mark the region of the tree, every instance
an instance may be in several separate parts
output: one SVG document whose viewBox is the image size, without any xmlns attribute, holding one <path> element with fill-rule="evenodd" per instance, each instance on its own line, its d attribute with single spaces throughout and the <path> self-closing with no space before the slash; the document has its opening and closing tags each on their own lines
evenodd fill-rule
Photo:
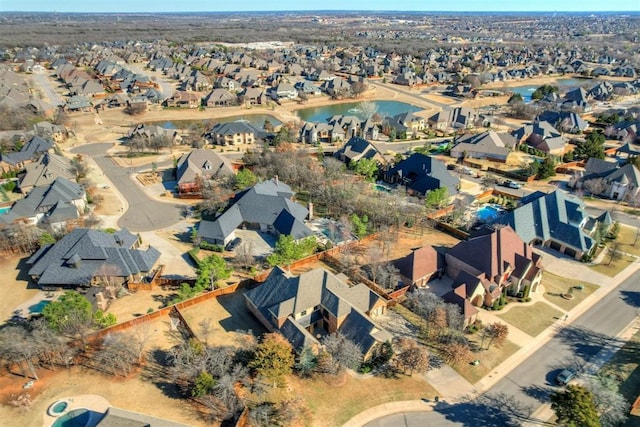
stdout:
<svg viewBox="0 0 640 427">
<path fill-rule="evenodd" d="M 425 199 L 425 206 L 428 208 L 435 208 L 433 209 L 441 208 L 445 204 L 448 199 L 448 187 L 441 187 L 427 192 Z"/>
<path fill-rule="evenodd" d="M 495 322 L 486 326 L 483 330 L 482 343 L 484 343 L 486 337 L 489 339 L 487 345 L 487 350 L 493 343 L 497 347 L 501 347 L 507 339 L 509 332 L 509 330 L 506 324 L 499 322 Z"/>
<path fill-rule="evenodd" d="M 537 100 L 541 99 L 550 94 L 556 92 L 560 89 L 556 86 L 548 85 L 544 85 L 539 87 L 533 92 L 532 97 L 533 100 Z"/>
<path fill-rule="evenodd" d="M 318 364 L 318 357 L 316 353 L 312 348 L 308 346 L 304 346 L 300 352 L 297 362 L 295 364 L 295 368 L 301 377 L 310 377 L 316 368 Z"/>
<path fill-rule="evenodd" d="M 85 178 L 89 171 L 86 160 L 85 161 L 81 155 L 78 155 L 71 159 L 71 170 L 74 174 L 77 180 Z"/>
<path fill-rule="evenodd" d="M 291 374 L 295 362 L 293 352 L 292 345 L 280 334 L 276 332 L 263 335 L 261 342 L 255 349 L 254 356 L 249 365 L 250 368 L 254 369 L 257 373 L 279 385 L 283 383 L 285 376 Z"/>
<path fill-rule="evenodd" d="M 601 132 L 593 131 L 587 135 L 584 141 L 577 141 L 575 150 L 574 151 L 575 157 L 585 160 L 592 158 L 604 159 L 605 155 L 604 150 L 605 137 Z"/>
<path fill-rule="evenodd" d="M 405 374 L 408 369 L 409 371 L 409 375 L 412 375 L 416 371 L 419 373 L 425 373 L 429 367 L 429 354 L 425 347 L 419 346 L 415 340 L 409 339 L 401 339 L 398 345 L 400 349 L 396 357 L 398 362 L 402 367 Z"/>
<path fill-rule="evenodd" d="M 570 427 L 596 427 L 601 426 L 592 393 L 583 386 L 573 385 L 568 385 L 565 390 L 557 391 L 550 395 L 551 405 L 557 416 L 559 421 Z"/>
<path fill-rule="evenodd" d="M 589 376 L 585 382 L 585 387 L 592 393 L 595 405 L 600 418 L 600 422 L 602 426 L 611 427 L 624 424 L 627 418 L 627 413 L 629 404 L 619 391 L 619 383 L 613 378 L 602 376 Z"/>
<path fill-rule="evenodd" d="M 354 97 L 360 97 L 360 96 L 367 88 L 366 84 L 360 81 L 357 81 L 351 84 L 351 91 Z"/>
<path fill-rule="evenodd" d="M 537 175 L 537 179 L 546 179 L 552 176 L 556 175 L 555 169 L 556 163 L 554 159 L 550 156 L 547 156 L 543 161 L 538 171 Z"/>
<path fill-rule="evenodd" d="M 358 346 L 339 332 L 335 332 L 333 334 L 325 336 L 322 342 L 326 351 L 330 357 L 329 362 L 330 373 L 336 374 L 340 372 L 344 369 L 357 369 L 362 361 L 363 355 L 359 346 Z"/>
<path fill-rule="evenodd" d="M 227 266 L 226 262 L 222 257 L 215 255 L 211 255 L 200 261 L 198 268 L 198 276 L 195 283 L 196 292 L 206 289 L 214 290 L 218 280 L 225 279 L 230 277 L 231 269 Z"/>
<path fill-rule="evenodd" d="M 364 176 L 367 181 L 372 181 L 374 177 L 378 172 L 378 164 L 376 160 L 372 158 L 371 159 L 365 158 L 350 163 L 350 167 L 355 173 L 359 175 Z"/>
<path fill-rule="evenodd" d="M 254 173 L 250 169 L 246 168 L 241 168 L 235 176 L 235 180 L 234 187 L 236 189 L 243 189 L 252 186 L 256 184 L 258 179 Z"/>
<path fill-rule="evenodd" d="M 279 236 L 274 252 L 267 257 L 267 261 L 271 266 L 280 265 L 288 265 L 293 261 L 312 254 L 315 250 L 317 246 L 316 240 L 312 237 L 310 237 L 297 241 L 296 242 L 292 236 L 283 234 Z"/>
<path fill-rule="evenodd" d="M 208 394 L 212 391 L 216 381 L 210 373 L 203 371 L 196 378 L 194 386 L 192 390 L 192 396 L 197 398 L 198 397 L 202 397 Z"/>
<path fill-rule="evenodd" d="M 603 178 L 594 178 L 584 182 L 584 188 L 592 195 L 599 195 L 604 192 L 606 188 L 606 184 Z"/>
<path fill-rule="evenodd" d="M 349 219 L 351 224 L 352 230 L 356 237 L 360 238 L 364 237 L 367 233 L 368 217 L 365 215 L 361 217 L 354 213 Z"/>
<path fill-rule="evenodd" d="M 75 291 L 67 291 L 57 300 L 50 303 L 44 307 L 42 314 L 48 323 L 53 329 L 63 333 L 76 333 L 91 326 L 93 320 L 92 305 L 84 296 Z"/>
<path fill-rule="evenodd" d="M 508 100 L 507 102 L 509 105 L 519 103 L 523 103 L 524 101 L 524 100 L 521 94 L 517 93 L 514 93 Z"/>
<path fill-rule="evenodd" d="M 452 343 L 444 344 L 440 349 L 440 354 L 442 358 L 446 363 L 453 364 L 457 364 L 467 362 L 471 357 L 471 351 L 468 344 L 461 342 L 450 342 Z"/>
</svg>

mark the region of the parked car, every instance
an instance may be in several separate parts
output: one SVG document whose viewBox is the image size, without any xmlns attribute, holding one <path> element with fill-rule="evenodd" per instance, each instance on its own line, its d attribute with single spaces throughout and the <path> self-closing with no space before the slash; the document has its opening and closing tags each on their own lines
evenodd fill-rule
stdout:
<svg viewBox="0 0 640 427">
<path fill-rule="evenodd" d="M 233 251 L 242 241 L 243 240 L 239 237 L 237 237 L 231 241 L 225 246 L 225 250 L 228 251 Z"/>
<path fill-rule="evenodd" d="M 503 186 L 514 189 L 520 189 L 522 186 L 523 185 L 519 183 L 511 180 L 505 180 L 502 184 Z"/>
<path fill-rule="evenodd" d="M 569 368 L 565 369 L 563 369 L 558 375 L 556 378 L 556 381 L 558 385 L 565 386 L 576 377 L 576 372 L 573 370 Z"/>
</svg>

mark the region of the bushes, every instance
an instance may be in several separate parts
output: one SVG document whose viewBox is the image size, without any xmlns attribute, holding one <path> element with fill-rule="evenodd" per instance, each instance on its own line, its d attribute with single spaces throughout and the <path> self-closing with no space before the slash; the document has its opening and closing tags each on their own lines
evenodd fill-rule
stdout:
<svg viewBox="0 0 640 427">
<path fill-rule="evenodd" d="M 224 251 L 224 247 L 220 245 L 212 244 L 208 242 L 204 241 L 200 241 L 199 248 L 205 250 L 209 250 L 215 252 L 220 252 L 220 253 Z"/>
</svg>

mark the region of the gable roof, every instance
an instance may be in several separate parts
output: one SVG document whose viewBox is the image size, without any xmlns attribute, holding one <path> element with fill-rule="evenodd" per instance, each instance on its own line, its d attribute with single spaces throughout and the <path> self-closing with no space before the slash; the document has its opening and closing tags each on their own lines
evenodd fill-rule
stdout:
<svg viewBox="0 0 640 427">
<path fill-rule="evenodd" d="M 42 137 L 35 135 L 28 142 L 24 144 L 18 152 L 12 152 L 0 155 L 0 160 L 12 165 L 16 165 L 25 161 L 32 159 L 42 153 L 49 151 L 54 145 L 53 141 L 41 138 Z"/>
<path fill-rule="evenodd" d="M 363 284 L 349 286 L 334 274 L 322 268 L 317 268 L 295 276 L 276 266 L 263 284 L 245 293 L 245 297 L 269 320 L 287 318 L 287 322 L 295 322 L 304 326 L 310 321 L 304 317 L 312 315 L 310 312 L 301 318 L 294 320 L 293 316 L 309 310 L 318 311 L 314 309 L 320 305 L 333 316 L 344 319 L 339 331 L 361 348 L 366 354 L 375 342 L 388 340 L 391 336 L 366 315 L 383 298 Z M 292 342 L 299 343 L 306 330 L 294 329 L 290 325 L 279 330 Z"/>
<path fill-rule="evenodd" d="M 194 181 L 197 176 L 210 177 L 221 175 L 232 175 L 234 171 L 230 161 L 225 157 L 221 156 L 213 150 L 201 149 L 197 149 L 181 156 L 177 164 L 176 169 L 177 183 L 181 184 Z"/>
<path fill-rule="evenodd" d="M 364 158 L 367 159 L 375 159 L 380 163 L 382 160 L 382 155 L 370 142 L 363 138 L 357 137 L 352 137 L 337 151 L 335 152 L 334 156 L 345 159 L 348 163 L 352 161 L 357 161 Z M 358 118 L 357 121 L 358 126 L 360 125 L 360 121 Z"/>
<path fill-rule="evenodd" d="M 418 249 L 414 250 L 409 254 L 393 263 L 397 269 L 398 268 L 400 274 L 413 282 L 418 280 L 439 270 L 442 266 L 441 257 L 432 246 L 425 246 Z"/>
<path fill-rule="evenodd" d="M 38 284 L 46 286 L 65 286 L 86 285 L 90 283 L 93 277 L 102 274 L 106 274 L 110 276 L 125 277 L 131 275 L 150 271 L 160 255 L 159 251 L 151 247 L 145 251 L 131 248 L 138 238 L 125 229 L 120 230 L 113 234 L 100 231 L 82 228 L 76 228 L 57 242 L 43 247 L 34 254 L 26 263 L 31 266 L 29 275 L 38 277 Z"/>
<path fill-rule="evenodd" d="M 471 134 L 463 136 L 456 141 L 456 145 L 451 150 L 452 153 L 461 153 L 465 151 L 469 153 L 479 153 L 506 158 L 515 142 L 510 134 L 499 134 L 493 131 L 487 131 L 479 134 Z"/>
<path fill-rule="evenodd" d="M 428 191 L 444 187 L 448 189 L 449 195 L 453 195 L 457 194 L 460 183 L 460 178 L 450 173 L 443 162 L 430 156 L 419 153 L 415 153 L 403 160 L 386 172 L 387 177 L 396 177 L 402 180 L 411 189 L 422 194 L 428 193 Z"/>
<path fill-rule="evenodd" d="M 270 180 L 259 183 L 248 189 L 236 194 L 229 208 L 212 221 L 202 220 L 198 230 L 198 235 L 204 238 L 219 240 L 223 240 L 243 222 L 273 226 L 275 230 L 282 234 L 292 235 L 297 239 L 310 236 L 314 233 L 303 223 L 309 211 L 303 206 L 291 200 L 293 192 L 289 186 L 274 178 Z"/>
<path fill-rule="evenodd" d="M 19 178 L 19 187 L 22 188 L 37 186 L 49 185 L 58 177 L 62 177 L 69 180 L 74 178 L 75 174 L 72 169 L 70 161 L 64 157 L 53 153 L 45 152 L 38 160 L 25 166 L 25 173 Z"/>
</svg>

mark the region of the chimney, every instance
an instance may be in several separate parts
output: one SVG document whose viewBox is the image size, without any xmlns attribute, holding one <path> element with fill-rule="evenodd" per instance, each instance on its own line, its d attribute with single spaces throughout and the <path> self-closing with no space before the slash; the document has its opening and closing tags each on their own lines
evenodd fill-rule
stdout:
<svg viewBox="0 0 640 427">
<path fill-rule="evenodd" d="M 313 204 L 312 202 L 308 202 L 308 220 L 313 220 Z"/>
</svg>

